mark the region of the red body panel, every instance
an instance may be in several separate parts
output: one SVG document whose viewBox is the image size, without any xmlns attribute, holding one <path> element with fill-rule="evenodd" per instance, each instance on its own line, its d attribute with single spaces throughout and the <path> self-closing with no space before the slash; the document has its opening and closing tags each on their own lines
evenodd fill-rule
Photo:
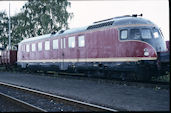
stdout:
<svg viewBox="0 0 171 113">
<path fill-rule="evenodd" d="M 65 38 L 66 46 L 66 48 L 61 49 L 61 40 L 58 41 L 59 45 L 59 49 L 53 50 L 52 47 L 52 40 L 56 39 L 57 37 L 45 39 L 46 40 L 38 40 L 33 42 L 33 43 L 36 43 L 36 52 L 31 52 L 31 45 L 30 46 L 30 53 L 21 51 L 21 46 L 19 47 L 18 56 L 18 60 L 36 60 L 55 59 L 76 59 L 85 58 L 83 59 L 92 58 L 110 58 L 139 57 L 145 57 L 147 56 L 144 56 L 144 48 L 147 48 L 149 51 L 149 55 L 148 57 L 157 57 L 155 50 L 153 47 L 145 42 L 141 41 L 133 41 L 129 40 L 125 41 L 120 41 L 118 37 L 118 33 L 117 29 L 113 28 L 107 28 L 107 29 L 91 31 L 82 33 L 72 34 L 68 36 L 58 38 L 58 39 Z M 75 36 L 76 42 L 76 47 L 74 48 L 69 48 L 68 45 L 68 37 L 70 37 L 71 36 Z M 78 36 L 79 36 L 84 34 L 85 38 L 85 47 L 78 47 Z M 45 49 L 44 51 L 44 42 L 48 40 L 50 40 L 50 50 L 46 51 Z M 38 51 L 38 47 L 37 46 L 39 41 L 43 42 L 43 46 L 42 44 L 43 49 L 42 51 Z M 28 42 L 31 44 L 32 43 L 32 42 Z"/>
</svg>

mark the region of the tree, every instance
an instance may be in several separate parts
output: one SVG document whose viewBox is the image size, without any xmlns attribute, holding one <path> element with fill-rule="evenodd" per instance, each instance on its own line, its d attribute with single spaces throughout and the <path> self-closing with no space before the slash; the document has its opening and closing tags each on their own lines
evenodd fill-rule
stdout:
<svg viewBox="0 0 171 113">
<path fill-rule="evenodd" d="M 26 38 L 34 37 L 36 36 L 45 34 L 50 33 L 54 31 L 58 31 L 62 29 L 68 29 L 68 19 L 71 19 L 73 15 L 73 13 L 68 13 L 66 9 L 68 7 L 70 7 L 71 3 L 66 0 L 28 0 L 28 2 L 21 8 L 22 12 L 19 13 L 11 18 L 11 31 L 12 29 L 11 38 L 11 44 L 14 45 L 18 44 L 20 41 Z M 0 12 L 0 16 L 3 15 L 3 23 L 0 23 L 0 26 L 2 26 L 2 31 L 0 31 L 0 40 L 3 41 L 3 45 L 6 46 L 8 43 L 8 19 L 5 12 Z"/>
<path fill-rule="evenodd" d="M 68 25 L 67 20 L 72 17 L 73 14 L 72 13 L 68 13 L 66 9 L 69 5 L 70 7 L 70 3 L 65 0 L 38 0 L 40 1 L 34 0 L 29 0 L 23 7 L 25 18 L 26 16 L 25 20 L 27 20 L 25 23 L 26 26 L 30 26 L 28 27 L 32 29 L 28 29 L 28 33 L 31 33 L 33 37 L 38 35 L 50 33 L 53 31 L 58 31 L 61 29 L 68 29 Z"/>
<path fill-rule="evenodd" d="M 5 49 L 8 43 L 8 18 L 6 13 L 4 12 L 0 12 L 0 42 L 3 46 Z"/>
</svg>

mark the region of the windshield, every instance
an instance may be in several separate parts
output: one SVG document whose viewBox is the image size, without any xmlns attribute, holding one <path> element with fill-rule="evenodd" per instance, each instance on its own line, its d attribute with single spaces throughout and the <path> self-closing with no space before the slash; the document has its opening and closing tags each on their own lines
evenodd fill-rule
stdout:
<svg viewBox="0 0 171 113">
<path fill-rule="evenodd" d="M 154 27 L 153 28 L 147 27 L 149 28 L 145 27 L 141 27 L 143 28 L 129 28 L 125 29 L 125 28 L 120 30 L 120 39 L 123 40 L 137 40 L 146 39 L 144 40 L 153 39 L 157 39 L 161 37 L 163 37 L 161 31 L 158 31 L 160 30 Z"/>
<path fill-rule="evenodd" d="M 149 28 L 144 28 L 141 30 L 142 38 L 143 39 L 151 39 L 152 38 L 151 31 Z"/>
<path fill-rule="evenodd" d="M 131 29 L 130 31 L 130 35 L 131 39 L 140 39 L 141 35 L 140 30 L 138 29 Z"/>
</svg>

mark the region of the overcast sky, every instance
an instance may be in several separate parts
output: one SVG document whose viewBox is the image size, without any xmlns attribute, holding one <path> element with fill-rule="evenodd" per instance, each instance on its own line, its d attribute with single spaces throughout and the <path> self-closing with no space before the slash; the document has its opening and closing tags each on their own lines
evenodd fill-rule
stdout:
<svg viewBox="0 0 171 113">
<path fill-rule="evenodd" d="M 101 20 L 117 16 L 136 14 L 143 14 L 143 18 L 149 19 L 150 20 L 160 27 L 164 35 L 165 39 L 165 40 L 169 40 L 169 5 L 168 0 L 116 0 L 110 1 L 112 0 L 106 1 L 96 1 L 98 0 L 92 1 L 77 1 L 72 0 L 71 3 L 71 8 L 68 8 L 68 11 L 74 13 L 74 16 L 71 21 L 67 21 L 69 22 L 69 27 L 72 28 L 79 27 L 91 24 L 92 23 L 95 21 Z M 22 6 L 25 2 L 26 1 L 10 1 L 11 7 L 11 15 L 14 15 L 19 12 Z M 8 8 L 9 2 L 7 1 L 0 1 L 0 11 L 4 10 L 5 12 L 6 10 L 8 15 Z"/>
</svg>

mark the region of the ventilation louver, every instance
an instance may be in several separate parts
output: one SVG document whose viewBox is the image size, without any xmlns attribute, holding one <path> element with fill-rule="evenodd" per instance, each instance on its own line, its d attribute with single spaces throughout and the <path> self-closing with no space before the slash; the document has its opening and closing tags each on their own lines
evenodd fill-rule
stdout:
<svg viewBox="0 0 171 113">
<path fill-rule="evenodd" d="M 99 28 L 112 25 L 114 21 L 111 21 L 107 22 L 94 25 L 89 26 L 87 29 L 87 30 L 92 29 Z"/>
</svg>

